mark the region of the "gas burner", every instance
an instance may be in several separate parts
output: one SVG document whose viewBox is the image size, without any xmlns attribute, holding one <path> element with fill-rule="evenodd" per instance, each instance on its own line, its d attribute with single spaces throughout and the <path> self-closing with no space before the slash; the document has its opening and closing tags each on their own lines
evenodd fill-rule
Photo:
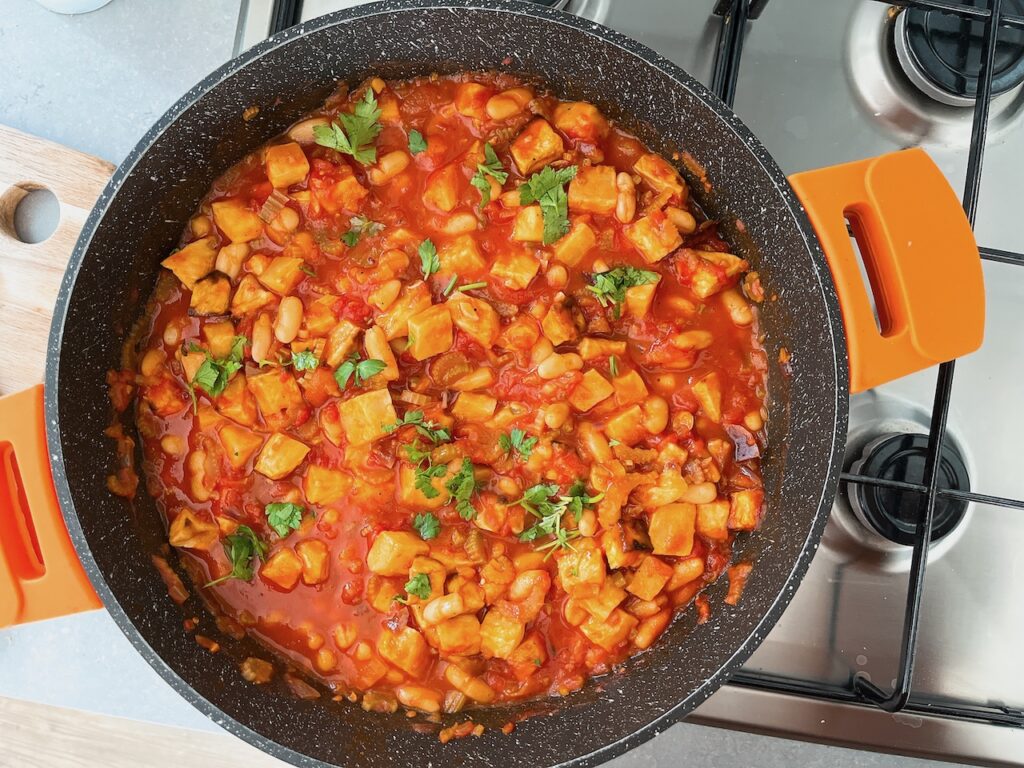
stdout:
<svg viewBox="0 0 1024 768">
<path fill-rule="evenodd" d="M 961 107 L 972 106 L 977 97 L 980 65 L 983 54 L 984 23 L 980 20 L 969 19 L 938 11 L 913 8 L 900 13 L 896 20 L 894 34 L 895 52 L 906 76 L 927 96 L 941 103 Z M 1024 30 L 1013 28 L 1000 29 L 996 49 L 992 87 L 992 97 L 1008 92 L 1024 82 Z M 1018 14 L 1024 12 L 1024 0 L 1004 0 L 1003 9 L 1005 13 Z M 986 0 L 967 0 L 964 4 L 976 7 L 987 7 Z"/>
<path fill-rule="evenodd" d="M 846 69 L 852 88 L 868 118 L 900 144 L 966 148 L 970 144 L 974 97 L 977 91 L 977 72 L 981 46 L 981 23 L 962 22 L 954 15 L 916 9 L 903 10 L 870 0 L 864 0 L 853 9 L 846 40 Z M 1008 129 L 1016 124 L 1024 106 L 1024 31 L 1005 28 L 1000 30 L 988 128 L 989 146 L 1002 140 Z M 1024 0 L 1003 0 L 1007 10 L 1024 11 Z"/>
<path fill-rule="evenodd" d="M 857 483 L 850 494 L 851 506 L 859 519 L 889 541 L 906 546 L 913 546 L 915 525 L 920 516 L 922 494 Z M 927 435 L 895 433 L 879 437 L 865 446 L 861 459 L 852 465 L 850 472 L 883 479 L 917 483 L 923 483 L 928 441 Z M 938 486 L 943 489 L 970 490 L 970 480 L 965 463 L 958 450 L 946 441 L 941 453 Z M 967 512 L 967 502 L 939 496 L 935 503 L 931 540 L 933 544 L 951 532 Z"/>
</svg>

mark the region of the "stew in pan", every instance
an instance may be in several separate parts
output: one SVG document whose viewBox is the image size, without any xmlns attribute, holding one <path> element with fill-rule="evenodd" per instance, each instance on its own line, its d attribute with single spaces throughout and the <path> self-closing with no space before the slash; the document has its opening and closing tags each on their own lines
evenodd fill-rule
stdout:
<svg viewBox="0 0 1024 768">
<path fill-rule="evenodd" d="M 678 610 L 711 611 L 700 590 L 728 570 L 734 603 L 751 566 L 730 561 L 733 538 L 757 526 L 763 510 L 759 458 L 764 445 L 766 360 L 758 338 L 759 282 L 698 210 L 674 165 L 613 125 L 592 104 L 561 102 L 541 88 L 503 75 L 470 74 L 386 83 L 378 78 L 333 96 L 322 109 L 239 163 L 216 181 L 172 254 L 152 300 L 138 365 L 110 375 L 112 399 L 120 410 L 134 404 L 146 459 L 143 480 L 167 519 L 169 538 L 207 598 L 230 620 L 338 691 L 375 709 L 435 712 L 540 695 L 565 695 L 655 642 Z M 112 491 L 130 497 L 138 480 L 128 468 L 108 480 Z M 241 672 L 255 682 L 265 681 L 271 665 L 251 658 Z"/>
</svg>

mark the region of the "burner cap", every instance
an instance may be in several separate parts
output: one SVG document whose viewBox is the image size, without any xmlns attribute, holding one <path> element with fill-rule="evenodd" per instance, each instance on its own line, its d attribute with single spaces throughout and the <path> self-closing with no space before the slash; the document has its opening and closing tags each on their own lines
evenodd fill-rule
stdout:
<svg viewBox="0 0 1024 768">
<path fill-rule="evenodd" d="M 867 524 L 888 540 L 907 546 L 913 545 L 915 525 L 919 515 L 918 508 L 924 497 L 920 494 L 857 483 L 851 496 L 854 508 Z M 916 483 L 923 483 L 928 436 L 920 434 L 892 434 L 873 441 L 866 447 L 859 469 L 860 474 L 886 479 Z M 938 486 L 944 489 L 970 490 L 970 481 L 966 466 L 959 452 L 946 439 L 942 450 Z M 966 512 L 968 502 L 939 496 L 936 500 L 931 537 L 932 544 L 953 530 Z"/>
<path fill-rule="evenodd" d="M 910 80 L 929 97 L 951 106 L 968 106 L 976 99 L 979 86 L 978 74 L 983 53 L 984 22 L 938 11 L 912 8 L 898 15 L 894 37 L 897 57 Z M 1002 27 L 999 32 L 994 64 L 992 96 L 1009 91 L 1024 82 L 1024 29 Z M 1011 14 L 1024 14 L 1024 0 L 1003 0 L 1003 12 Z M 988 7 L 987 0 L 965 0 L 965 4 L 976 7 Z"/>
</svg>

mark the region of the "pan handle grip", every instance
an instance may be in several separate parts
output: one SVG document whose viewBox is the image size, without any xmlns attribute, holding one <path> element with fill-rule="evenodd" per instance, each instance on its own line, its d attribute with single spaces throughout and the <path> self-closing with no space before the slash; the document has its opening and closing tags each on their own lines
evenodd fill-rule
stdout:
<svg viewBox="0 0 1024 768">
<path fill-rule="evenodd" d="M 846 164 L 795 174 L 789 180 L 805 209 L 823 247 L 837 290 L 848 343 L 851 392 L 858 392 L 976 350 L 982 343 L 985 317 L 985 296 L 980 258 L 970 224 L 956 195 L 937 166 L 924 151 L 915 148 Z M 877 323 L 847 228 L 848 220 L 860 249 L 876 305 Z"/>
<path fill-rule="evenodd" d="M 0 627 L 59 616 L 102 606 L 78 560 L 63 520 L 53 484 L 46 443 L 42 384 L 0 399 Z"/>
</svg>

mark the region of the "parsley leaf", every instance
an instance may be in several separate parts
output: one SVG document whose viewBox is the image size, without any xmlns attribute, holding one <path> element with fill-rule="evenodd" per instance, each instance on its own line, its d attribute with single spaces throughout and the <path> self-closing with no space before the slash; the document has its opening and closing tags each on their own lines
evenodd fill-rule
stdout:
<svg viewBox="0 0 1024 768">
<path fill-rule="evenodd" d="M 352 353 L 337 369 L 334 373 L 334 377 L 340 388 L 344 390 L 352 379 L 356 386 L 360 386 L 368 379 L 386 369 L 386 363 L 378 359 L 360 360 L 357 353 Z"/>
<path fill-rule="evenodd" d="M 440 524 L 438 518 L 430 512 L 417 514 L 414 519 L 413 526 L 423 540 L 429 540 L 434 538 L 440 533 Z"/>
<path fill-rule="evenodd" d="M 484 146 L 485 162 L 478 164 L 476 172 L 469 182 L 481 192 L 480 208 L 490 203 L 491 194 L 491 186 L 487 179 L 488 176 L 494 179 L 502 186 L 507 181 L 508 175 L 497 157 L 492 145 L 488 142 Z"/>
<path fill-rule="evenodd" d="M 267 547 L 249 526 L 239 525 L 235 532 L 225 537 L 224 548 L 232 564 L 232 572 L 209 582 L 204 586 L 209 587 L 231 579 L 251 580 L 253 573 L 253 559 L 265 559 L 267 551 Z"/>
<path fill-rule="evenodd" d="M 405 585 L 405 590 L 407 594 L 420 598 L 421 600 L 425 600 L 429 598 L 431 594 L 431 585 L 429 577 L 425 574 L 419 573 L 412 576 Z"/>
<path fill-rule="evenodd" d="M 498 437 L 499 446 L 508 456 L 513 452 L 517 453 L 521 459 L 525 460 L 529 459 L 532 450 L 538 441 L 538 437 L 526 437 L 527 433 L 523 430 L 514 427 L 509 434 L 503 434 Z"/>
<path fill-rule="evenodd" d="M 372 88 L 367 88 L 362 99 L 356 103 L 352 113 L 339 113 L 335 122 L 328 125 L 317 125 L 313 131 L 316 143 L 352 156 L 364 166 L 376 161 L 376 148 L 371 144 L 379 134 L 382 127 L 378 120 L 381 114 Z"/>
<path fill-rule="evenodd" d="M 603 307 L 613 306 L 616 318 L 621 313 L 621 305 L 625 300 L 625 295 L 627 288 L 659 282 L 660 276 L 657 272 L 645 270 L 630 266 L 621 266 L 607 271 L 593 274 L 591 278 L 592 285 L 586 286 L 596 297 Z"/>
<path fill-rule="evenodd" d="M 242 367 L 241 361 L 248 339 L 244 336 L 235 336 L 229 354 L 223 358 L 213 358 L 209 353 L 193 344 L 189 348 L 190 352 L 202 351 L 207 356 L 193 378 L 191 384 L 200 388 L 212 397 L 219 396 L 225 389 L 232 375 Z"/>
<path fill-rule="evenodd" d="M 570 487 L 567 495 L 558 495 L 559 488 L 558 484 L 538 484 L 527 489 L 517 503 L 537 518 L 538 522 L 520 534 L 520 541 L 531 542 L 545 536 L 553 536 L 551 540 L 534 548 L 538 550 L 549 550 L 549 553 L 557 549 L 567 548 L 572 549 L 571 540 L 579 536 L 578 530 L 570 530 L 562 527 L 563 516 L 568 512 L 573 514 L 574 519 L 578 522 L 585 507 L 597 502 L 603 497 L 603 493 L 593 497 L 586 495 L 585 483 L 577 479 Z"/>
<path fill-rule="evenodd" d="M 434 422 L 424 420 L 423 410 L 412 410 L 405 413 L 402 418 L 394 423 L 384 427 L 385 433 L 389 434 L 403 426 L 414 426 L 417 432 L 437 444 L 451 440 L 451 434 L 448 428 L 439 426 Z"/>
<path fill-rule="evenodd" d="M 341 240 L 349 247 L 354 247 L 363 236 L 373 236 L 380 232 L 383 227 L 380 223 L 369 220 L 366 216 L 357 215 L 350 218 L 350 230 L 345 233 L 341 236 Z"/>
<path fill-rule="evenodd" d="M 300 271 L 311 277 L 316 278 L 317 275 L 314 269 L 309 265 L 304 263 L 299 267 Z"/>
<path fill-rule="evenodd" d="M 290 532 L 300 527 L 305 510 L 302 506 L 288 502 L 275 502 L 265 506 L 265 512 L 269 526 L 282 538 L 286 537 Z"/>
<path fill-rule="evenodd" d="M 439 492 L 434 486 L 432 482 L 434 478 L 443 477 L 448 468 L 443 464 L 433 465 L 428 462 L 426 467 L 421 466 L 416 470 L 414 478 L 414 486 L 418 490 L 428 499 L 432 499 L 439 496 Z"/>
<path fill-rule="evenodd" d="M 429 277 L 440 270 L 440 263 L 436 248 L 430 239 L 425 239 L 418 248 L 418 254 L 421 260 L 421 270 L 425 279 Z"/>
<path fill-rule="evenodd" d="M 469 459 L 464 457 L 459 471 L 448 480 L 445 487 L 451 495 L 449 502 L 454 501 L 456 509 L 464 520 L 473 520 L 477 513 L 471 502 L 472 497 L 478 488 L 474 473 L 474 468 L 472 463 Z"/>
<path fill-rule="evenodd" d="M 319 365 L 319 361 L 314 352 L 308 349 L 293 353 L 291 362 L 295 370 L 313 370 L 317 369 Z"/>
<path fill-rule="evenodd" d="M 417 438 L 412 444 L 406 444 L 404 448 L 411 462 L 420 465 L 425 461 L 429 461 L 431 454 L 430 450 L 424 450 L 423 446 Z"/>
<path fill-rule="evenodd" d="M 551 166 L 547 166 L 539 172 L 532 175 L 519 189 L 521 205 L 525 206 L 537 202 L 540 206 L 544 222 L 543 235 L 543 244 L 548 245 L 558 240 L 569 231 L 567 191 L 563 187 L 576 176 L 577 166 L 569 166 L 556 171 Z"/>
<path fill-rule="evenodd" d="M 421 133 L 417 130 L 414 129 L 409 131 L 408 140 L 408 145 L 410 153 L 413 155 L 419 154 L 427 149 L 427 142 Z"/>
</svg>

